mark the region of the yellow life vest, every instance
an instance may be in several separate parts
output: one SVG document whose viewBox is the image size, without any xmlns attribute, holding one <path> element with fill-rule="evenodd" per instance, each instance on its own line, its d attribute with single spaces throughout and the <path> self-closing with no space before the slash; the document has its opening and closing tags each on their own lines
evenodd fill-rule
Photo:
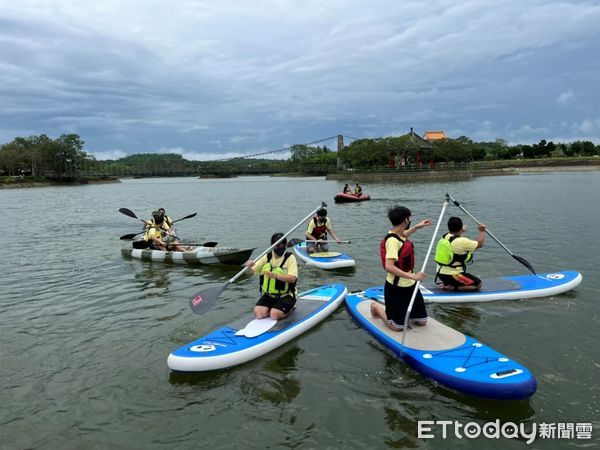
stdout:
<svg viewBox="0 0 600 450">
<path fill-rule="evenodd" d="M 287 269 L 283 268 L 288 258 L 291 254 L 290 252 L 286 252 L 280 266 L 273 267 L 271 263 L 272 253 L 267 254 L 267 261 L 261 269 L 260 273 L 259 282 L 260 290 L 262 294 L 268 294 L 275 297 L 279 297 L 289 293 L 293 293 L 295 290 L 295 283 L 287 283 L 283 281 L 269 278 L 263 274 L 268 271 L 278 274 L 287 274 Z"/>
</svg>

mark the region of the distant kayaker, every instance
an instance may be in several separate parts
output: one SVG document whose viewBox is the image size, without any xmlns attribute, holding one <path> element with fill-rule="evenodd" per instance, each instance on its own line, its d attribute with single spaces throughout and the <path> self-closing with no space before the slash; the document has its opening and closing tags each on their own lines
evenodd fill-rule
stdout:
<svg viewBox="0 0 600 450">
<path fill-rule="evenodd" d="M 185 247 L 175 242 L 168 243 L 164 240 L 169 237 L 170 229 L 164 221 L 164 216 L 158 211 L 153 211 L 152 215 L 153 218 L 144 236 L 144 240 L 148 242 L 148 248 L 156 250 L 169 251 L 176 251 L 181 252 L 189 250 Z"/>
<path fill-rule="evenodd" d="M 347 182 L 344 186 L 343 190 L 343 194 L 351 194 L 352 192 L 350 188 L 349 189 L 349 185 Z"/>
<path fill-rule="evenodd" d="M 362 195 L 362 188 L 359 183 L 360 182 L 356 182 L 355 185 L 354 193 L 357 197 L 358 196 Z"/>
<path fill-rule="evenodd" d="M 317 211 L 316 215 L 309 221 L 306 233 L 307 243 L 307 251 L 309 254 L 317 252 L 326 252 L 329 250 L 329 246 L 327 242 L 328 233 L 336 242 L 340 242 L 340 240 L 332 229 L 332 222 L 327 216 L 327 212 L 323 207 Z"/>
<path fill-rule="evenodd" d="M 411 211 L 405 207 L 397 206 L 388 210 L 388 217 L 392 225 L 386 236 L 380 243 L 380 252 L 382 263 L 386 273 L 386 280 L 384 288 L 385 307 L 373 301 L 370 308 L 372 317 L 378 317 L 382 319 L 388 328 L 394 331 L 403 331 L 405 318 L 413 292 L 416 286 L 416 281 L 423 281 L 426 276 L 424 272 L 414 273 L 414 248 L 412 242 L 407 238 L 415 231 L 432 224 L 431 219 L 426 219 L 411 227 Z M 422 326 L 426 324 L 428 317 L 422 294 L 418 290 L 410 315 L 410 323 Z"/>
<path fill-rule="evenodd" d="M 478 235 L 476 240 L 472 240 L 462 236 L 466 231 L 461 219 L 457 217 L 451 217 L 448 221 L 448 232 L 441 238 L 436 247 L 435 260 L 438 265 L 438 271 L 436 277 L 443 283 L 442 287 L 447 290 L 466 291 L 473 291 L 481 289 L 481 280 L 475 276 L 466 272 L 466 264 L 472 261 L 474 251 L 483 247 L 485 239 L 485 233 L 486 227 L 483 223 L 478 225 Z"/>
<path fill-rule="evenodd" d="M 250 260 L 246 263 L 248 274 L 259 273 L 259 285 L 261 296 L 254 308 L 254 314 L 257 319 L 269 317 L 278 320 L 288 315 L 296 305 L 296 285 L 298 277 L 297 262 L 295 257 L 292 253 L 287 251 L 287 239 L 284 239 L 268 254 L 256 261 Z M 283 237 L 283 233 L 274 233 L 271 238 L 271 245 Z"/>
</svg>

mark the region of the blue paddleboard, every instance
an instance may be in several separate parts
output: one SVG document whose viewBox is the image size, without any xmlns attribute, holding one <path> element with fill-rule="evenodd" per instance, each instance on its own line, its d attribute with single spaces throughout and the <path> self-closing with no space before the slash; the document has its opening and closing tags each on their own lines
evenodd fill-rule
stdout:
<svg viewBox="0 0 600 450">
<path fill-rule="evenodd" d="M 432 283 L 426 282 L 419 287 L 426 303 L 452 303 L 483 302 L 499 300 L 516 300 L 530 298 L 551 296 L 560 294 L 575 288 L 582 282 L 582 275 L 575 271 L 562 271 L 532 275 L 508 276 L 496 278 L 482 278 L 482 287 L 479 291 L 465 292 L 447 291 Z M 384 302 L 383 286 L 378 286 L 365 290 L 365 296 L 380 302 Z"/>
<path fill-rule="evenodd" d="M 220 328 L 193 342 L 180 347 L 169 355 L 167 363 L 170 370 L 188 372 L 197 372 L 221 369 L 241 364 L 261 356 L 279 347 L 315 326 L 335 311 L 343 301 L 347 292 L 346 287 L 342 284 L 331 284 L 304 292 L 300 294 L 294 310 L 286 317 L 278 321 L 274 326 L 263 333 L 252 337 L 240 334 L 240 330 L 244 330 L 254 320 L 254 316 L 250 315 L 231 324 Z"/>
<path fill-rule="evenodd" d="M 481 397 L 497 399 L 524 399 L 533 395 L 537 387 L 537 383 L 531 372 L 525 367 L 486 345 L 443 324 L 430 317 L 426 326 L 413 326 L 408 330 L 403 349 L 401 343 L 403 333 L 393 331 L 386 327 L 381 319 L 371 317 L 370 306 L 373 300 L 366 298 L 362 292 L 348 295 L 346 299 L 347 308 L 356 321 L 386 347 L 421 374 L 457 391 Z"/>
<path fill-rule="evenodd" d="M 306 243 L 302 242 L 294 246 L 294 252 L 298 258 L 308 264 L 324 269 L 337 269 L 354 267 L 356 263 L 354 259 L 348 255 L 344 253 L 336 251 L 332 251 L 321 253 L 317 253 L 310 255 L 308 253 Z"/>
</svg>

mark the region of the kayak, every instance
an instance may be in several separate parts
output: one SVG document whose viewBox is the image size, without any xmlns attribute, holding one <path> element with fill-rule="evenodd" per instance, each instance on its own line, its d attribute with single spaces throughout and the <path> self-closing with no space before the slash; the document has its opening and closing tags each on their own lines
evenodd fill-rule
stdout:
<svg viewBox="0 0 600 450">
<path fill-rule="evenodd" d="M 317 325 L 336 310 L 344 300 L 348 289 L 342 284 L 331 284 L 300 293 L 295 307 L 287 317 L 276 322 L 272 328 L 260 334 L 249 337 L 243 333 L 253 321 L 254 316 L 250 315 L 231 324 L 220 328 L 197 340 L 181 347 L 171 353 L 168 358 L 167 363 L 169 368 L 175 371 L 194 372 L 215 370 L 235 366 L 257 358 L 281 346 Z"/>
<path fill-rule="evenodd" d="M 427 283 L 420 285 L 420 289 L 426 303 L 454 303 L 483 302 L 499 300 L 516 300 L 528 298 L 543 297 L 557 295 L 575 288 L 582 282 L 582 275 L 575 271 L 562 271 L 558 272 L 530 275 L 510 276 L 494 278 L 482 278 L 482 287 L 479 291 L 461 292 L 447 291 L 432 283 Z M 365 290 L 365 297 L 384 303 L 383 285 Z"/>
<path fill-rule="evenodd" d="M 180 264 L 205 264 L 210 265 L 219 264 L 240 265 L 248 261 L 254 249 L 254 248 L 209 247 L 198 246 L 195 250 L 187 252 L 167 251 L 144 249 L 135 249 L 127 248 L 121 250 L 123 256 L 138 259 L 145 261 L 156 261 Z"/>
<path fill-rule="evenodd" d="M 316 252 L 309 255 L 306 249 L 307 245 L 304 241 L 294 246 L 294 252 L 298 258 L 308 264 L 324 269 L 337 269 L 354 267 L 356 263 L 354 259 L 345 253 L 337 252 Z"/>
<path fill-rule="evenodd" d="M 370 305 L 373 301 L 360 292 L 346 296 L 346 305 L 353 318 L 367 331 L 392 352 L 421 374 L 454 390 L 479 397 L 510 400 L 525 399 L 533 395 L 537 387 L 536 379 L 527 368 L 484 344 L 429 317 L 426 326 L 414 326 L 408 330 L 403 348 L 401 342 L 403 333 L 393 331 L 386 327 L 381 319 L 372 319 L 370 312 Z"/>
<path fill-rule="evenodd" d="M 334 200 L 336 203 L 355 202 L 370 200 L 370 196 L 365 194 L 356 195 L 354 194 L 349 194 L 339 193 L 334 196 Z"/>
</svg>

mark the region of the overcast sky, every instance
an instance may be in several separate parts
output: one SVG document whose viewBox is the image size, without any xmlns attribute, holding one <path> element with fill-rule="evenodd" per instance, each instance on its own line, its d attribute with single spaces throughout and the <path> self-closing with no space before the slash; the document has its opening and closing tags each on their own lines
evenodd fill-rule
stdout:
<svg viewBox="0 0 600 450">
<path fill-rule="evenodd" d="M 338 134 L 360 138 L 406 134 L 412 126 L 418 132 L 443 129 L 449 137 L 467 136 L 479 142 L 503 138 L 512 143 L 533 143 L 542 139 L 564 142 L 583 139 L 600 143 L 600 5 L 599 1 L 457 0 L 316 0 L 210 0 L 206 1 L 110 0 L 0 0 L 0 144 L 21 136 L 45 134 L 55 138 L 64 133 L 77 133 L 85 142 L 85 149 L 99 159 L 117 158 L 132 153 L 175 152 L 194 160 L 255 153 L 313 141 Z"/>
</svg>

